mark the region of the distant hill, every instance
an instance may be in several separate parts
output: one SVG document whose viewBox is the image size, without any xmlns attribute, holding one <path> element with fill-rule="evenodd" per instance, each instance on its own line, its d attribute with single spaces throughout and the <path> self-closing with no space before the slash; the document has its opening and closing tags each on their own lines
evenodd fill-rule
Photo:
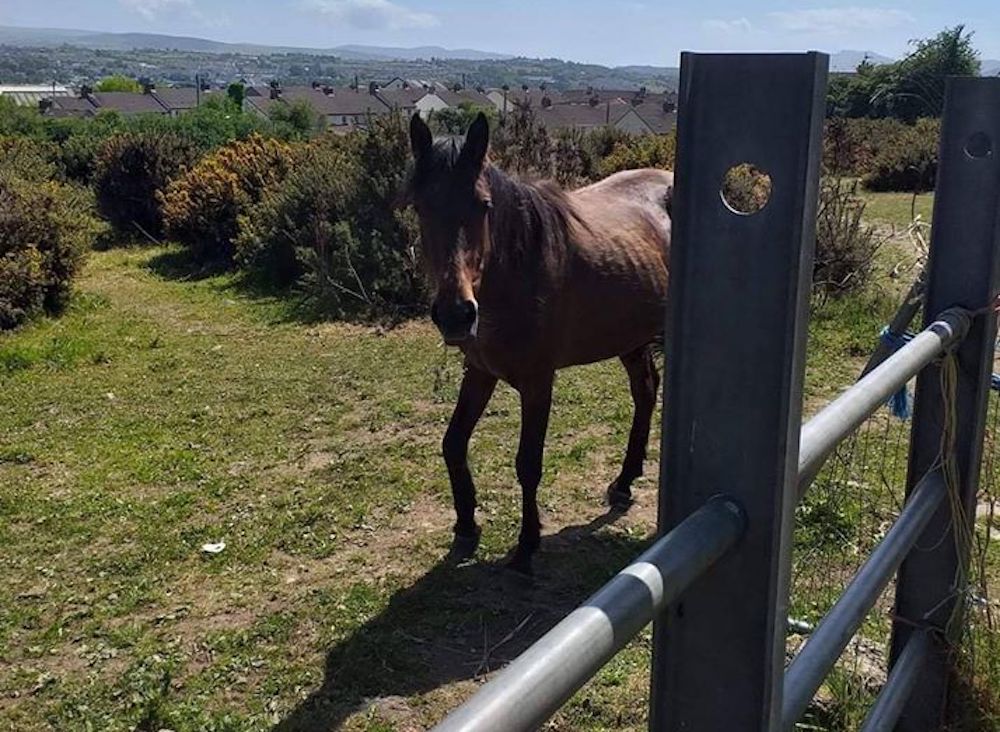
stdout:
<svg viewBox="0 0 1000 732">
<path fill-rule="evenodd" d="M 830 72 L 853 72 L 866 58 L 871 64 L 878 65 L 892 63 L 895 59 L 869 51 L 845 50 L 830 55 Z"/>
<path fill-rule="evenodd" d="M 993 76 L 1000 75 L 1000 60 L 994 60 L 981 60 L 981 76 Z"/>
<path fill-rule="evenodd" d="M 472 60 L 509 60 L 512 56 L 470 49 L 449 49 L 433 46 L 406 48 L 348 45 L 322 49 L 278 46 L 242 43 L 228 43 L 199 38 L 145 33 L 110 33 L 80 30 L 31 28 L 0 26 L 0 44 L 16 46 L 53 46 L 68 45 L 109 50 L 153 49 L 222 54 L 226 53 L 249 54 L 297 53 L 334 56 L 350 59 L 371 60 L 413 60 L 434 58 Z"/>
</svg>

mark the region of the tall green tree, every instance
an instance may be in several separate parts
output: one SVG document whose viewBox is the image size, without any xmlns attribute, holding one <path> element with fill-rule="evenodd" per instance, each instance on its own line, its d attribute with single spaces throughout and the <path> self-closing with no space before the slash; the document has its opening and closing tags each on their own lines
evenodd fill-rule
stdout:
<svg viewBox="0 0 1000 732">
<path fill-rule="evenodd" d="M 894 117 L 911 123 L 920 117 L 938 117 L 943 113 L 946 77 L 956 75 L 979 75 L 981 66 L 978 52 L 972 45 L 972 32 L 966 32 L 963 24 L 946 29 L 933 38 L 914 41 L 915 49 L 910 55 L 893 65 L 890 74 L 876 83 L 873 90 L 872 101 L 877 116 Z"/>
<path fill-rule="evenodd" d="M 945 84 L 948 76 L 978 75 L 980 71 L 979 53 L 972 44 L 972 32 L 967 32 L 963 24 L 943 30 L 932 38 L 912 41 L 914 49 L 907 57 L 892 64 L 876 66 L 863 61 L 854 76 L 836 76 L 831 80 L 828 96 L 828 113 L 832 116 L 855 117 L 894 118 L 910 123 L 921 117 L 939 117 L 943 112 Z"/>
</svg>

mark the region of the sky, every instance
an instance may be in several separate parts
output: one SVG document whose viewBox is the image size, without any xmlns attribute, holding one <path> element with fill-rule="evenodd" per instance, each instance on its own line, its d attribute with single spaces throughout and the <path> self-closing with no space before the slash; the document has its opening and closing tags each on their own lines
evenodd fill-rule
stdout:
<svg viewBox="0 0 1000 732">
<path fill-rule="evenodd" d="M 434 45 L 616 65 L 641 64 L 676 66 L 680 51 L 838 51 L 846 49 L 872 51 L 896 58 L 906 52 L 909 39 L 932 36 L 943 28 L 961 23 L 975 31 L 974 41 L 985 59 L 1000 59 L 1000 24 L 990 18 L 996 0 L 916 0 L 880 5 L 824 0 L 797 2 L 735 0 L 665 1 L 645 0 L 0 0 L 0 25 L 188 35 L 223 41 L 327 48 L 343 44 L 407 46 Z"/>
</svg>

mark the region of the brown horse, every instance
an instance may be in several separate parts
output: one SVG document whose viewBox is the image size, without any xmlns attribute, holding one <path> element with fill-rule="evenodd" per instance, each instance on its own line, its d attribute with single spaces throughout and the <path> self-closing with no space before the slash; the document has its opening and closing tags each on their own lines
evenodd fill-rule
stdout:
<svg viewBox="0 0 1000 732">
<path fill-rule="evenodd" d="M 480 531 L 475 521 L 476 494 L 466 455 L 470 437 L 500 378 L 520 393 L 522 422 L 515 469 L 522 489 L 522 527 L 511 567 L 530 574 L 532 555 L 540 543 L 540 522 L 536 503 L 555 372 L 561 368 L 619 357 L 628 372 L 635 411 L 622 471 L 607 490 L 610 503 L 621 506 L 631 503 L 631 483 L 641 475 L 659 380 L 651 349 L 663 328 L 671 222 L 668 214 L 673 174 L 657 170 L 628 171 L 570 193 L 549 182 L 530 184 L 513 180 L 488 162 L 489 128 L 485 117 L 479 114 L 461 147 L 451 140 L 434 141 L 427 125 L 415 114 L 409 128 L 415 163 L 408 193 L 419 217 L 423 255 L 437 288 L 430 315 L 447 344 L 458 346 L 465 355 L 465 370 L 458 401 L 443 441 L 443 454 L 450 478 L 456 514 L 453 556 L 469 556 L 477 549 Z"/>
</svg>

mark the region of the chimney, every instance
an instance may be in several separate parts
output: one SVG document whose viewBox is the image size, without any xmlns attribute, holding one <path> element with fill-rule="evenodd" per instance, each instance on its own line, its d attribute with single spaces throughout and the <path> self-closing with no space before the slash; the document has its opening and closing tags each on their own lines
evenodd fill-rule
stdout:
<svg viewBox="0 0 1000 732">
<path fill-rule="evenodd" d="M 319 81 L 314 79 L 311 83 L 311 88 L 314 90 L 318 90 L 321 86 Z"/>
<path fill-rule="evenodd" d="M 279 83 L 275 80 L 270 83 L 270 100 L 277 100 L 281 98 L 282 91 Z"/>
<path fill-rule="evenodd" d="M 151 80 L 147 78 L 143 78 L 141 82 L 144 94 L 148 95 L 155 91 L 156 89 L 155 83 Z"/>
<path fill-rule="evenodd" d="M 50 98 L 41 98 L 38 103 L 38 109 L 40 114 L 44 115 L 52 109 L 53 105 L 53 100 Z"/>
<path fill-rule="evenodd" d="M 379 91 L 379 86 L 377 82 L 373 81 L 369 83 L 369 95 L 376 95 Z"/>
<path fill-rule="evenodd" d="M 542 108 L 548 108 L 552 106 L 552 101 L 550 97 L 546 94 L 541 98 L 541 104 Z"/>
<path fill-rule="evenodd" d="M 322 92 L 327 96 L 333 96 L 334 90 L 332 86 L 328 85 L 323 85 Z"/>
<path fill-rule="evenodd" d="M 89 84 L 85 84 L 80 87 L 79 96 L 80 98 L 85 99 L 91 96 L 93 92 L 93 88 Z"/>
<path fill-rule="evenodd" d="M 664 112 L 668 113 L 672 113 L 676 111 L 676 102 L 668 98 L 663 102 L 662 107 Z"/>
</svg>

